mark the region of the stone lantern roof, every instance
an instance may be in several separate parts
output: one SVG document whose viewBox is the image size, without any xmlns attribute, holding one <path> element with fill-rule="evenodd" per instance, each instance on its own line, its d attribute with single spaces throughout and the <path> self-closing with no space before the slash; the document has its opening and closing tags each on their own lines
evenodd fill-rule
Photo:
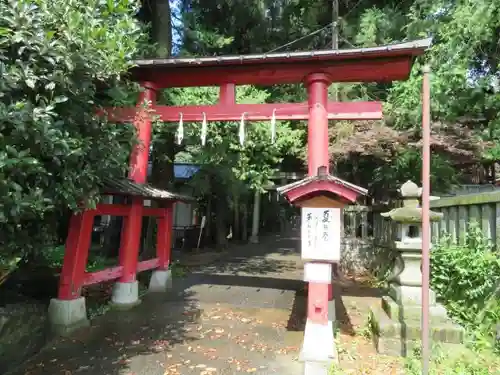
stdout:
<svg viewBox="0 0 500 375">
<path fill-rule="evenodd" d="M 388 212 L 380 214 L 383 216 L 391 219 L 396 222 L 403 223 L 422 223 L 422 209 L 420 204 L 420 200 L 422 193 L 422 188 L 419 188 L 413 181 L 408 181 L 403 184 L 399 190 L 402 200 L 402 207 L 395 208 Z M 429 215 L 430 217 L 430 222 L 442 220 L 443 214 L 438 212 L 430 211 Z"/>
</svg>

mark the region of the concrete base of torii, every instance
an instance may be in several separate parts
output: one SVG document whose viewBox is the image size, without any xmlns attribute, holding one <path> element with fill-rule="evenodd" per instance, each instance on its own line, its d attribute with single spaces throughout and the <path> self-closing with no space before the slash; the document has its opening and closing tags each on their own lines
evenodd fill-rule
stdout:
<svg viewBox="0 0 500 375">
<path fill-rule="evenodd" d="M 83 296 L 72 300 L 51 299 L 48 310 L 48 317 L 52 332 L 60 336 L 67 336 L 79 328 L 86 327 L 90 325 L 87 315 L 85 299 Z"/>
<path fill-rule="evenodd" d="M 172 280 L 172 270 L 155 270 L 152 274 L 149 285 L 149 292 L 165 292 L 170 289 L 171 289 L 173 285 Z"/>
<path fill-rule="evenodd" d="M 130 282 L 116 282 L 113 287 L 111 301 L 110 305 L 114 308 L 121 309 L 129 309 L 134 307 L 140 304 L 141 300 L 139 298 L 139 285 L 137 280 Z"/>
</svg>

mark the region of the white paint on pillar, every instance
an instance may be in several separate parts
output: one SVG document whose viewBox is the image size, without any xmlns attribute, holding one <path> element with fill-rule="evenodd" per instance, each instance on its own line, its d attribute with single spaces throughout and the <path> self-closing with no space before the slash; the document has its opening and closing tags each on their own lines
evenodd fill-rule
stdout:
<svg viewBox="0 0 500 375">
<path fill-rule="evenodd" d="M 254 199 L 254 203 L 252 221 L 252 233 L 250 239 L 249 238 L 250 243 L 254 243 L 255 244 L 259 243 L 259 234 L 260 212 L 260 208 L 261 194 L 257 189 L 255 192 Z"/>
</svg>

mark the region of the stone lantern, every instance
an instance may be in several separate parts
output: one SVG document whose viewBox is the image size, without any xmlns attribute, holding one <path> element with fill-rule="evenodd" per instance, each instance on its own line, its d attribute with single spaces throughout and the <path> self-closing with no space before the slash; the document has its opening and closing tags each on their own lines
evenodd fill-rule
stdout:
<svg viewBox="0 0 500 375">
<path fill-rule="evenodd" d="M 421 336 L 422 288 L 422 274 L 421 270 L 422 252 L 422 211 L 419 201 L 422 191 L 415 183 L 408 181 L 400 188 L 402 206 L 380 215 L 395 222 L 397 227 L 393 249 L 397 254 L 392 274 L 389 279 L 389 295 L 382 298 L 381 305 L 371 309 L 371 320 L 374 340 L 378 351 L 383 354 L 398 355 L 404 355 Z M 430 316 L 432 340 L 445 343 L 458 344 L 463 341 L 464 329 L 449 319 L 445 307 L 436 302 L 435 293 L 429 289 Z M 441 220 L 443 214 L 430 211 L 430 222 Z"/>
</svg>

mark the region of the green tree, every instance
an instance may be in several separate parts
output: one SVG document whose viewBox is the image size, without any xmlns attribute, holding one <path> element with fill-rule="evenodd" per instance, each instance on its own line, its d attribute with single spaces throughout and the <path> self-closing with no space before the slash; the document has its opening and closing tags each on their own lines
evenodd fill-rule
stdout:
<svg viewBox="0 0 500 375">
<path fill-rule="evenodd" d="M 184 130 L 183 151 L 177 154 L 177 160 L 201 165 L 201 170 L 191 182 L 196 196 L 203 198 L 206 205 L 210 200 L 215 213 L 218 243 L 223 244 L 228 233 L 228 225 L 232 222 L 231 211 L 236 222 L 240 220 L 240 203 L 242 206 L 248 197 L 248 193 L 255 190 L 263 191 L 264 187 L 269 184 L 285 155 L 296 155 L 302 147 L 303 130 L 293 130 L 287 122 L 277 122 L 275 143 L 271 142 L 270 122 L 253 122 L 245 124 L 245 140 L 242 146 L 238 141 L 239 123 L 230 123 L 208 122 L 206 144 L 201 146 L 201 123 L 185 123 Z M 195 88 L 165 90 L 163 101 L 173 105 L 204 104 L 215 104 L 218 99 L 218 88 L 199 87 Z M 242 86 L 237 89 L 236 95 L 238 103 L 253 104 L 265 102 L 269 94 L 252 86 Z M 174 131 L 178 125 L 161 123 L 156 124 L 155 142 L 163 142 L 163 133 Z M 239 232 L 239 225 L 234 225 L 235 237 Z"/>
<path fill-rule="evenodd" d="M 107 102 L 106 95 L 97 95 L 104 87 L 111 88 L 119 84 L 121 75 L 130 68 L 143 34 L 135 17 L 139 4 L 132 0 L 103 1 L 99 0 L 10 0 L 0 2 L 0 141 L 0 239 L 1 257 L 19 256 L 65 237 L 66 220 L 70 211 L 82 205 L 91 205 L 96 202 L 99 182 L 104 177 L 123 176 L 127 166 L 130 146 L 134 140 L 134 132 L 131 126 L 110 124 L 96 114 L 96 107 Z"/>
</svg>

